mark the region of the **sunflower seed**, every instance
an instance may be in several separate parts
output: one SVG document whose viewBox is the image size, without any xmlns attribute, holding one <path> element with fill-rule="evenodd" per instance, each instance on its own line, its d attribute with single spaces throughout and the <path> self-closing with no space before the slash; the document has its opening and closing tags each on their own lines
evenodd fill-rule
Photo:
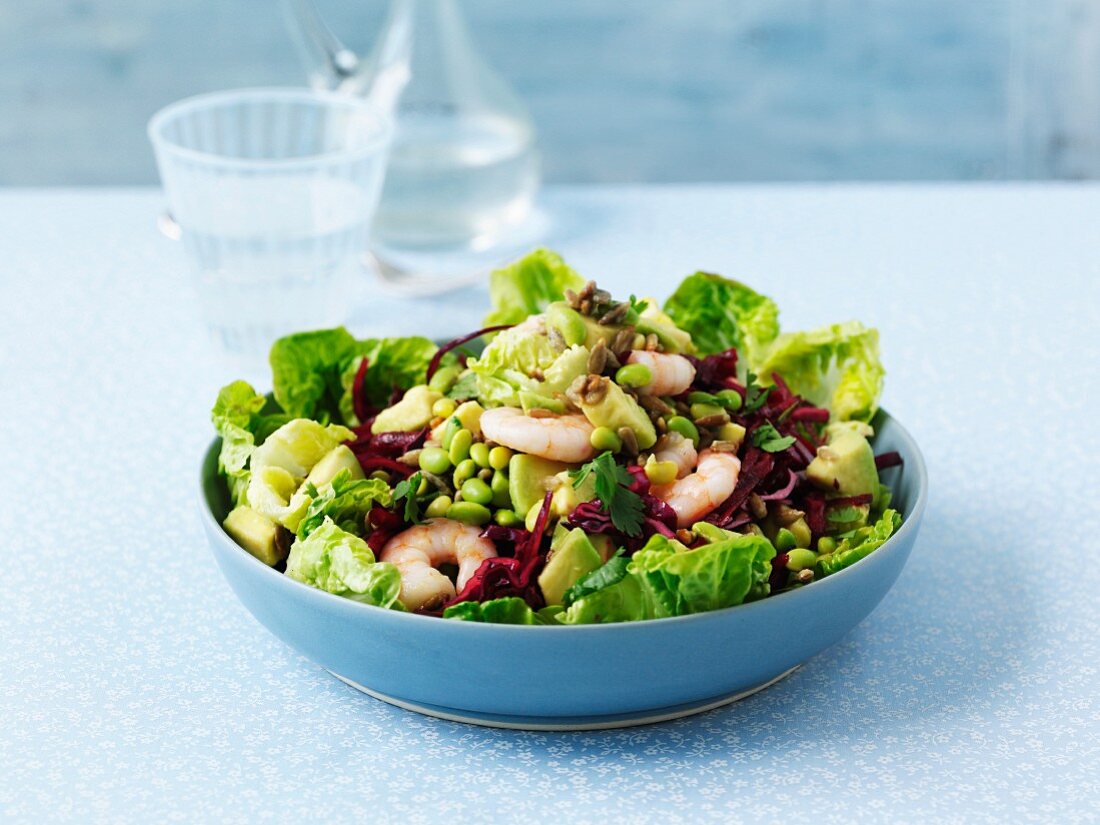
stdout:
<svg viewBox="0 0 1100 825">
<path fill-rule="evenodd" d="M 419 462 L 419 457 L 422 450 L 420 449 L 415 449 L 407 452 L 397 458 L 397 461 L 403 464 L 411 466 L 417 466 Z"/>
<path fill-rule="evenodd" d="M 767 515 L 767 508 L 765 502 L 755 492 L 749 496 L 749 509 L 754 518 L 759 519 L 764 519 Z"/>
<path fill-rule="evenodd" d="M 622 321 L 630 308 L 630 304 L 626 302 L 622 302 L 615 305 L 602 316 L 599 321 L 600 325 L 611 326 L 616 325 Z"/>
<path fill-rule="evenodd" d="M 587 369 L 589 373 L 598 375 L 603 373 L 607 360 L 608 351 L 604 342 L 601 340 L 592 348 L 587 361 Z"/>
<path fill-rule="evenodd" d="M 623 444 L 623 451 L 629 456 L 633 456 L 637 455 L 639 450 L 636 436 L 632 428 L 623 426 L 619 428 L 617 432 Z"/>
</svg>

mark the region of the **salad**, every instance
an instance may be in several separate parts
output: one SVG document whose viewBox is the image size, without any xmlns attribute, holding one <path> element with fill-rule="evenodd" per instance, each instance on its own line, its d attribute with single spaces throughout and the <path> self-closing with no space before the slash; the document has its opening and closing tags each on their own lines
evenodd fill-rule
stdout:
<svg viewBox="0 0 1100 825">
<path fill-rule="evenodd" d="M 357 339 L 344 328 L 299 333 L 277 340 L 270 351 L 274 394 L 271 400 L 239 380 L 221 389 L 211 415 L 221 440 L 219 466 L 233 504 L 223 527 L 246 551 L 299 582 L 370 605 L 464 621 L 548 625 L 644 620 L 716 610 L 811 584 L 859 561 L 882 545 L 901 525 L 879 472 L 902 461 L 896 453 L 873 454 L 871 425 L 883 383 L 877 332 L 855 321 L 781 335 L 774 301 L 738 282 L 700 271 L 686 278 L 665 302 L 631 296 L 620 300 L 586 281 L 549 250 L 537 250 L 491 275 L 491 309 L 481 329 L 438 347 L 428 337 Z"/>
</svg>

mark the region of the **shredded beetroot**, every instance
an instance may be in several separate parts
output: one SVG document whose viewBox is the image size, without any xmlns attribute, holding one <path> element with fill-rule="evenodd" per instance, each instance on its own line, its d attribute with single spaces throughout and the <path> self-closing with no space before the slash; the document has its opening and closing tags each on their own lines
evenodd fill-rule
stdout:
<svg viewBox="0 0 1100 825">
<path fill-rule="evenodd" d="M 896 451 L 891 451 L 875 456 L 876 469 L 881 470 L 902 464 L 903 460 L 900 454 Z"/>
<path fill-rule="evenodd" d="M 749 447 L 743 460 L 739 477 L 734 491 L 725 502 L 704 519 L 708 522 L 723 528 L 733 514 L 745 503 L 756 488 L 770 474 L 775 462 L 773 455 L 755 447 Z"/>
<path fill-rule="evenodd" d="M 366 522 L 368 529 L 367 543 L 376 556 L 380 554 L 385 545 L 391 538 L 404 530 L 406 525 L 402 516 L 379 505 L 375 504 L 369 512 L 366 518 Z"/>
<path fill-rule="evenodd" d="M 416 431 L 406 432 L 385 432 L 374 434 L 368 432 L 360 434 L 358 439 L 349 443 L 349 447 L 360 457 L 372 457 L 379 456 L 391 458 L 395 458 L 422 445 L 428 433 L 428 427 Z"/>
<path fill-rule="evenodd" d="M 485 560 L 457 595 L 445 607 L 465 601 L 485 601 L 512 596 L 523 598 L 534 610 L 544 606 L 545 601 L 535 579 L 545 561 L 541 546 L 549 516 L 552 492 L 547 491 L 533 531 L 510 530 L 506 536 L 496 532 L 496 528 L 488 528 L 481 534 L 487 536 L 496 535 L 501 540 L 515 541 L 514 557 L 496 557 Z"/>
<path fill-rule="evenodd" d="M 426 381 L 430 381 L 439 367 L 443 357 L 449 352 L 459 346 L 483 335 L 511 328 L 513 324 L 507 324 L 487 327 L 454 339 L 441 346 L 434 355 L 426 371 Z"/>
<path fill-rule="evenodd" d="M 381 456 L 374 456 L 358 454 L 356 456 L 363 471 L 367 474 L 375 470 L 382 469 L 398 474 L 405 479 L 410 476 L 417 470 L 409 465 L 403 464 L 392 459 Z"/>
<path fill-rule="evenodd" d="M 372 412 L 364 393 L 364 383 L 369 364 L 369 358 L 363 357 L 356 372 L 352 386 L 352 400 L 354 413 L 359 421 L 364 422 L 370 417 Z"/>
<path fill-rule="evenodd" d="M 737 389 L 744 397 L 744 389 L 736 380 L 736 369 L 738 358 L 737 350 L 732 348 L 723 352 L 709 355 L 701 359 L 691 356 L 686 356 L 696 368 L 696 376 L 692 386 L 696 389 L 706 391 L 716 391 L 724 389 Z"/>
<path fill-rule="evenodd" d="M 789 558 L 788 553 L 782 553 L 777 555 L 772 561 L 772 569 L 769 581 L 770 591 L 773 593 L 781 589 L 786 585 L 788 577 L 788 572 L 786 568 Z"/>
<path fill-rule="evenodd" d="M 790 416 L 790 421 L 801 421 L 824 424 L 828 422 L 830 415 L 828 410 L 821 408 L 809 406 L 803 406 L 793 411 Z"/>
<path fill-rule="evenodd" d="M 802 509 L 804 510 L 807 524 L 815 537 L 824 534 L 826 530 L 825 511 L 825 498 L 819 493 L 811 493 L 806 496 Z"/>
</svg>

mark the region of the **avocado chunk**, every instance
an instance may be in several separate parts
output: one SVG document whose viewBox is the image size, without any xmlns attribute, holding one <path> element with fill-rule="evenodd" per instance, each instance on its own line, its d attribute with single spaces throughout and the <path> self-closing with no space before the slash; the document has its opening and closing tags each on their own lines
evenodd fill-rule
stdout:
<svg viewBox="0 0 1100 825">
<path fill-rule="evenodd" d="M 587 366 L 590 352 L 585 346 L 572 346 L 560 354 L 555 360 L 544 372 L 544 381 L 540 384 L 538 393 L 551 396 L 555 393 L 563 393 L 578 376 L 587 375 L 588 371 Z"/>
<path fill-rule="evenodd" d="M 435 402 L 442 398 L 442 394 L 431 389 L 425 385 L 418 385 L 409 389 L 398 403 L 380 412 L 371 427 L 371 433 L 392 432 L 405 432 L 414 431 L 428 425 L 433 418 L 432 409 Z"/>
<path fill-rule="evenodd" d="M 525 514 L 536 504 L 541 503 L 548 489 L 551 478 L 558 473 L 568 469 L 569 465 L 526 454 L 514 454 L 509 463 L 509 492 L 515 513 Z"/>
<path fill-rule="evenodd" d="M 289 551 L 289 533 L 267 517 L 246 506 L 239 506 L 232 510 L 223 522 L 224 529 L 237 543 L 255 557 L 269 566 L 274 566 L 286 559 Z"/>
<path fill-rule="evenodd" d="M 811 483 L 830 494 L 847 497 L 875 493 L 878 489 L 879 480 L 872 448 L 866 436 L 869 427 L 859 422 L 842 422 L 826 427 L 827 443 L 818 448 L 816 457 L 811 461 L 806 470 L 806 477 Z"/>
<path fill-rule="evenodd" d="M 633 430 L 639 448 L 645 450 L 653 446 L 657 439 L 655 428 L 648 415 L 642 407 L 618 385 L 606 378 L 602 378 L 601 383 L 605 391 L 601 399 L 593 404 L 586 403 L 582 396 L 580 406 L 585 416 L 594 427 L 607 427 L 617 432 L 622 426 Z"/>
<path fill-rule="evenodd" d="M 616 551 L 612 540 L 609 536 L 601 534 L 588 535 L 589 540 L 600 556 L 602 563 L 606 563 Z"/>
<path fill-rule="evenodd" d="M 361 479 L 365 476 L 357 458 L 347 445 L 341 444 L 325 455 L 310 471 L 305 481 L 319 488 L 323 485 L 331 482 L 338 473 L 345 469 L 349 471 L 352 479 Z"/>
<path fill-rule="evenodd" d="M 552 544 L 547 564 L 538 578 L 538 584 L 548 605 L 561 604 L 565 593 L 581 578 L 601 566 L 603 560 L 581 528 L 574 528 L 563 535 L 559 541 Z"/>
<path fill-rule="evenodd" d="M 524 390 L 519 390 L 518 395 L 521 407 L 525 413 L 529 413 L 531 409 L 544 409 L 559 414 L 565 413 L 565 406 L 563 402 L 555 398 L 530 391 Z"/>
</svg>

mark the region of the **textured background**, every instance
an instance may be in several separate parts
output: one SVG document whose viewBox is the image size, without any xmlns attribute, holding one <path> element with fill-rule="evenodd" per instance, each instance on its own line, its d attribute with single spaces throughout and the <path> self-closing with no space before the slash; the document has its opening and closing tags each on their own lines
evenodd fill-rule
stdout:
<svg viewBox="0 0 1100 825">
<path fill-rule="evenodd" d="M 623 181 L 1055 178 L 1100 177 L 1100 5 L 1092 0 L 693 0 L 557 0 L 541 3 L 510 0 L 466 0 L 463 4 L 483 52 L 526 98 L 535 117 L 551 182 Z M 0 184 L 152 183 L 156 177 L 144 134 L 144 122 L 160 105 L 193 93 L 227 87 L 302 82 L 304 72 L 284 26 L 279 0 L 11 0 L 0 4 Z M 369 43 L 384 8 L 383 0 L 317 0 L 337 31 L 358 49 Z"/>
</svg>

